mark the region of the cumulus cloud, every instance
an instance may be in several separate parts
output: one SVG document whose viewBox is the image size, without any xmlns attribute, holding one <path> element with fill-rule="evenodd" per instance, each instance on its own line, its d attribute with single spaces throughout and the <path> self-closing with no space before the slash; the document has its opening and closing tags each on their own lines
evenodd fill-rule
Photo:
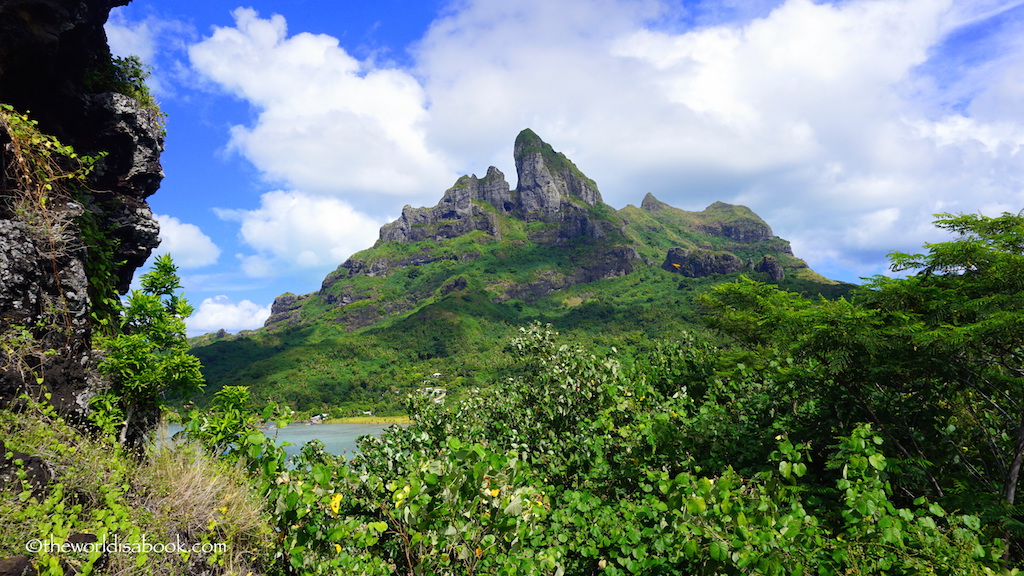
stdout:
<svg viewBox="0 0 1024 576">
<path fill-rule="evenodd" d="M 270 314 L 270 306 L 260 306 L 248 300 L 235 303 L 228 296 L 219 295 L 213 298 L 204 299 L 193 315 L 186 320 L 187 329 L 190 336 L 217 331 L 223 329 L 229 332 L 258 328 L 262 326 Z"/>
<path fill-rule="evenodd" d="M 235 28 L 217 28 L 210 37 L 190 47 L 191 63 L 203 76 L 251 103 L 259 112 L 254 126 L 237 125 L 231 128 L 230 147 L 242 154 L 271 179 L 311 193 L 350 195 L 350 201 L 362 201 L 384 195 L 407 195 L 445 189 L 456 177 L 442 153 L 427 146 L 423 125 L 427 115 L 426 96 L 418 82 L 408 73 L 397 69 L 382 69 L 351 57 L 331 36 L 302 33 L 288 37 L 285 19 L 280 14 L 264 20 L 253 9 L 234 10 Z"/>
<path fill-rule="evenodd" d="M 914 0 L 827 3 L 787 0 L 751 19 L 674 30 L 647 4 L 608 2 L 576 6 L 479 0 L 436 22 L 419 47 L 420 69 L 431 103 L 432 130 L 447 136 L 451 149 L 473 149 L 482 129 L 501 136 L 529 124 L 596 179 L 611 204 L 636 203 L 647 190 L 673 205 L 698 210 L 717 199 L 750 205 L 811 258 L 865 274 L 883 271 L 887 251 L 912 248 L 936 237 L 930 225 L 933 212 L 1024 203 L 1020 154 L 1022 88 L 1014 73 L 1022 54 L 1019 23 L 1000 33 L 999 49 L 983 51 L 961 65 L 963 79 L 933 78 L 964 40 L 948 40 L 967 26 L 989 26 L 1008 6 Z M 957 112 L 944 92 L 956 88 L 956 98 L 972 102 Z"/>
<path fill-rule="evenodd" d="M 216 209 L 216 214 L 222 219 L 240 223 L 240 235 L 245 244 L 256 250 L 256 254 L 240 256 L 244 272 L 251 277 L 269 277 L 279 275 L 290 270 L 335 266 L 356 251 L 367 248 L 376 240 L 381 223 L 355 210 L 347 203 L 336 198 L 312 195 L 301 192 L 274 191 L 261 195 L 261 207 L 253 210 Z"/>
<path fill-rule="evenodd" d="M 122 56 L 137 55 L 144 61 L 153 61 L 155 53 L 155 21 L 151 19 L 135 22 L 131 22 L 125 19 L 119 10 L 111 11 L 110 17 L 104 27 L 111 52 L 115 55 Z"/>
<path fill-rule="evenodd" d="M 170 254 L 178 266 L 183 269 L 197 268 L 214 264 L 218 259 L 221 251 L 211 238 L 202 232 L 198 226 L 183 222 L 172 216 L 156 214 L 155 217 L 160 225 L 160 245 L 153 254 Z"/>
<path fill-rule="evenodd" d="M 112 10 L 104 28 L 112 54 L 119 57 L 136 56 L 150 68 L 151 74 L 146 83 L 157 96 L 171 96 L 175 94 L 174 86 L 176 81 L 181 81 L 187 73 L 183 68 L 180 61 L 182 52 L 195 35 L 194 30 L 188 24 L 175 20 L 167 20 L 151 15 L 139 21 L 130 21 L 124 17 L 123 10 L 119 7 Z"/>
<path fill-rule="evenodd" d="M 739 3 L 699 3 L 690 22 L 658 0 L 466 1 L 454 4 L 436 20 L 413 50 L 416 65 L 405 71 L 354 59 L 331 36 L 288 33 L 284 17 L 261 18 L 252 10 L 237 9 L 234 28 L 220 28 L 190 50 L 192 65 L 208 79 L 255 106 L 255 122 L 231 129 L 231 145 L 268 176 L 306 192 L 271 192 L 259 210 L 222 212 L 242 224 L 242 236 L 258 252 L 243 259 L 251 276 L 269 275 L 283 262 L 299 267 L 325 261 L 323 254 L 342 244 L 346 253 L 366 245 L 343 244 L 318 209 L 299 219 L 302 209 L 281 206 L 311 206 L 329 196 L 347 200 L 327 207 L 371 238 L 369 219 L 356 212 L 390 194 L 410 194 L 423 204 L 433 204 L 458 171 L 481 173 L 491 163 L 511 175 L 511 141 L 521 128 L 531 127 L 597 181 L 607 202 L 619 207 L 651 192 L 672 205 L 698 210 L 716 200 L 747 204 L 812 262 L 866 274 L 883 271 L 887 251 L 916 249 L 923 240 L 935 240 L 932 213 L 1024 206 L 1024 104 L 1022 19 L 1008 16 L 1020 3 L 958 0 L 857 0 L 831 3 L 806 0 L 760 2 L 751 10 L 734 9 Z M 375 212 L 397 213 L 397 202 Z"/>
</svg>

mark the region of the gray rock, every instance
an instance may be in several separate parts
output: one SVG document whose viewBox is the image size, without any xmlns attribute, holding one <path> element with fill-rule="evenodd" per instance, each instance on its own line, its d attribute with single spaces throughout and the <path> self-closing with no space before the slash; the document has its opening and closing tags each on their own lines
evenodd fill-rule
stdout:
<svg viewBox="0 0 1024 576">
<path fill-rule="evenodd" d="M 515 212 L 521 217 L 530 220 L 552 221 L 551 215 L 563 210 L 575 200 L 587 206 L 593 206 L 602 200 L 596 184 L 588 178 L 570 161 L 563 154 L 555 152 L 551 146 L 542 140 L 531 130 L 525 129 L 517 137 L 514 148 L 514 157 L 518 175 L 517 193 L 519 197 Z"/>
<path fill-rule="evenodd" d="M 52 404 L 71 421 L 83 422 L 89 411 L 89 399 L 111 385 L 96 370 L 98 358 L 92 349 L 90 285 L 86 272 L 89 246 L 82 236 L 83 212 L 97 235 L 119 243 L 112 259 L 117 291 L 126 292 L 135 269 L 144 262 L 158 242 L 158 227 L 145 199 L 158 188 L 163 175 L 159 160 L 164 138 L 161 118 L 155 110 L 142 108 L 134 99 L 95 84 L 95 79 L 112 65 L 103 27 L 113 6 L 126 4 L 127 0 L 0 0 L 0 101 L 32 116 L 41 132 L 52 135 L 84 157 L 105 154 L 96 164 L 83 190 L 52 191 L 43 212 L 32 208 L 32 192 L 12 178 L 0 184 L 0 335 L 13 345 L 0 356 L 0 400 L 10 400 L 25 392 L 35 397 L 50 391 Z M 11 166 L 14 156 L 9 133 L 0 125 L 0 165 Z M 140 422 L 156 421 L 147 414 Z M 93 296 L 113 297 L 113 293 Z"/>
<path fill-rule="evenodd" d="M 462 177 L 445 192 L 440 202 L 432 208 L 414 208 L 408 205 L 404 207 L 400 218 L 381 227 L 379 243 L 388 242 L 414 243 L 425 240 L 442 240 L 460 236 L 475 230 L 481 230 L 498 240 L 500 235 L 496 217 L 478 203 L 485 202 L 501 213 L 508 213 L 514 206 L 508 185 L 502 173 L 496 167 L 490 167 L 484 179 L 478 179 L 475 175 Z"/>
<path fill-rule="evenodd" d="M 697 278 L 710 276 L 714 274 L 727 274 L 740 271 L 745 268 L 743 261 L 732 253 L 697 249 L 689 250 L 677 247 L 669 250 L 661 267 L 668 271 L 688 277 Z"/>
<path fill-rule="evenodd" d="M 765 255 L 760 261 L 753 266 L 754 271 L 766 274 L 772 282 L 781 282 L 785 277 L 785 273 L 782 266 L 773 256 Z"/>
<path fill-rule="evenodd" d="M 296 295 L 288 293 L 278 296 L 271 305 L 271 314 L 265 322 L 264 326 L 269 326 L 273 324 L 282 324 L 291 325 L 297 323 L 300 319 L 299 311 L 303 303 L 311 296 L 310 294 Z"/>
<path fill-rule="evenodd" d="M 641 209 L 651 212 L 659 211 L 670 207 L 670 206 L 656 199 L 651 193 L 647 193 L 644 197 L 641 204 Z"/>
</svg>

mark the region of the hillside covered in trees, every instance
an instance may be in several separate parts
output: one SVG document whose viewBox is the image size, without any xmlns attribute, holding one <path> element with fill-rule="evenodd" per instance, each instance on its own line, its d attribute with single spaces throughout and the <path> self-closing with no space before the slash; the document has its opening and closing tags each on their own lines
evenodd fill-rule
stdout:
<svg viewBox="0 0 1024 576">
<path fill-rule="evenodd" d="M 111 57 L 101 30 L 112 1 L 37 0 L 0 5 L 0 304 L 0 574 L 538 575 L 645 574 L 1017 574 L 1024 557 L 1024 513 L 1018 501 L 1024 445 L 1024 214 L 938 214 L 936 224 L 951 235 L 916 254 L 891 254 L 893 277 L 878 276 L 856 290 L 815 276 L 749 209 L 717 203 L 696 214 L 674 209 L 649 196 L 639 206 L 615 210 L 603 204 L 595 184 L 528 130 L 516 140 L 519 187 L 511 191 L 498 172 L 460 179 L 434 208 L 406 209 L 375 246 L 348 259 L 315 294 L 281 297 L 269 326 L 255 334 L 208 337 L 197 344 L 212 380 L 201 407 L 182 408 L 178 441 L 155 442 L 157 424 L 171 404 L 197 397 L 204 380 L 184 332 L 190 307 L 172 258 L 160 256 L 130 292 L 129 283 L 156 243 L 156 228 L 145 200 L 159 186 L 163 126 L 138 59 Z M 325 394 L 409 413 L 411 423 L 362 440 L 354 458 L 328 453 L 314 441 L 293 458 L 262 428 L 289 420 L 293 405 L 323 406 Z M 443 403 L 415 391 L 428 369 L 455 391 Z"/>
<path fill-rule="evenodd" d="M 829 280 L 811 270 L 763 220 L 746 207 L 717 202 L 697 213 L 674 208 L 647 194 L 640 205 L 617 210 L 603 202 L 596 183 L 528 128 L 517 135 L 514 150 L 518 186 L 512 190 L 500 171 L 491 166 L 484 177 L 462 176 L 433 208 L 405 208 L 400 218 L 382 227 L 377 244 L 353 255 L 325 278 L 317 293 L 278 296 L 264 329 L 237 335 L 211 334 L 194 340 L 193 352 L 203 361 L 209 396 L 225 385 L 247 385 L 258 400 L 286 402 L 298 410 L 348 415 L 367 410 L 383 413 L 403 410 L 401 398 L 427 381 L 457 394 L 506 375 L 512 367 L 503 349 L 519 328 L 534 322 L 551 324 L 564 334 L 596 346 L 645 347 L 648 341 L 698 328 L 694 296 L 710 285 L 747 276 L 814 297 L 846 295 L 854 286 Z"/>
</svg>

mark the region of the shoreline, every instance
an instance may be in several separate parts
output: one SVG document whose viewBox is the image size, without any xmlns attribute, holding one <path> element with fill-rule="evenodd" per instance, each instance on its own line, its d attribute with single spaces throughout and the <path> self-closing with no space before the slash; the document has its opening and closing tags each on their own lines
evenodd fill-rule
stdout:
<svg viewBox="0 0 1024 576">
<path fill-rule="evenodd" d="M 400 416 L 357 416 L 337 418 L 332 418 L 324 421 L 323 424 L 411 424 L 411 419 L 405 414 Z"/>
</svg>

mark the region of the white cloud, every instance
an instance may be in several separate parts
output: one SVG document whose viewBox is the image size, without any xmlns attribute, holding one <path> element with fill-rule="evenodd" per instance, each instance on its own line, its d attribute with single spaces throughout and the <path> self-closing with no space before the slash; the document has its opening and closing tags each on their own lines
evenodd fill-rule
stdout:
<svg viewBox="0 0 1024 576">
<path fill-rule="evenodd" d="M 185 269 L 207 266 L 215 263 L 220 255 L 220 250 L 210 237 L 205 234 L 195 225 L 182 222 L 178 219 L 171 216 L 156 214 L 155 217 L 160 225 L 160 245 L 153 254 L 170 254 L 179 267 Z"/>
<path fill-rule="evenodd" d="M 466 0 L 455 4 L 435 21 L 413 51 L 416 63 L 411 70 L 386 69 L 352 58 L 333 37 L 288 33 L 283 16 L 262 19 L 252 10 L 237 10 L 235 28 L 221 28 L 191 49 L 192 64 L 210 80 L 253 104 L 258 114 L 253 125 L 233 127 L 230 144 L 268 176 L 307 192 L 267 194 L 260 210 L 224 212 L 243 224 L 242 237 L 258 251 L 242 260 L 251 276 L 272 275 L 283 261 L 297 267 L 325 261 L 324 247 L 339 245 L 329 228 L 316 210 L 306 223 L 278 209 L 287 200 L 306 206 L 320 195 L 343 197 L 349 203 L 332 205 L 344 220 L 369 225 L 367 218 L 349 207 L 381 203 L 375 213 L 395 213 L 398 205 L 381 199 L 385 194 L 414 194 L 424 204 L 433 204 L 454 178 L 453 169 L 481 173 L 492 163 L 514 179 L 510 146 L 517 131 L 530 126 L 599 183 L 606 200 L 616 206 L 638 202 L 648 190 L 672 205 L 698 210 L 716 200 L 748 204 L 816 263 L 840 264 L 850 270 L 878 270 L 890 250 L 916 250 L 930 236 L 931 213 L 1024 205 L 1024 82 L 1024 38 L 1019 21 L 1005 20 L 998 34 L 957 34 L 1007 13 L 1010 2 L 956 0 L 853 0 L 834 3 L 788 0 L 747 12 L 721 5 L 749 19 L 725 21 L 708 11 L 702 25 L 690 28 L 664 17 L 672 12 L 670 2 L 610 0 Z M 350 243 L 343 253 L 367 246 L 373 235 L 366 231 L 364 244 Z M 974 44 L 980 35 L 993 45 Z"/>
<path fill-rule="evenodd" d="M 270 306 L 260 306 L 248 300 L 235 303 L 227 296 L 219 295 L 213 298 L 205 298 L 196 311 L 186 322 L 189 334 L 193 336 L 223 329 L 230 332 L 258 328 L 262 326 L 270 314 Z"/>
<path fill-rule="evenodd" d="M 337 266 L 353 253 L 368 247 L 376 240 L 382 223 L 354 210 L 349 204 L 335 198 L 312 195 L 300 192 L 274 191 L 261 195 L 261 206 L 254 210 L 238 210 L 216 209 L 217 216 L 225 220 L 239 222 L 241 239 L 257 251 L 255 255 L 241 255 L 243 271 L 251 277 L 273 277 L 295 269 Z"/>
<path fill-rule="evenodd" d="M 104 28 L 112 54 L 119 57 L 136 56 L 148 67 L 151 74 L 145 82 L 155 94 L 162 97 L 171 97 L 175 95 L 174 83 L 183 81 L 191 83 L 182 67 L 180 59 L 185 48 L 195 35 L 194 29 L 181 21 L 162 19 L 152 15 L 138 21 L 130 21 L 125 18 L 121 6 L 112 10 Z"/>
<path fill-rule="evenodd" d="M 139 56 L 143 61 L 148 62 L 154 60 L 155 52 L 156 21 L 149 19 L 136 22 L 129 22 L 123 16 L 120 10 L 114 9 L 104 27 L 111 52 L 115 55 L 123 57 L 133 55 Z"/>
<path fill-rule="evenodd" d="M 203 76 L 252 103 L 260 112 L 254 126 L 233 126 L 230 144 L 273 180 L 313 193 L 350 194 L 350 201 L 371 200 L 379 195 L 406 195 L 446 188 L 456 177 L 442 154 L 427 147 L 423 126 L 427 116 L 426 96 L 418 82 L 408 73 L 394 69 L 380 69 L 351 57 L 332 36 L 303 33 L 288 37 L 285 19 L 278 15 L 262 20 L 253 9 L 235 9 L 235 28 L 217 28 L 211 36 L 190 48 L 191 63 Z"/>
</svg>

